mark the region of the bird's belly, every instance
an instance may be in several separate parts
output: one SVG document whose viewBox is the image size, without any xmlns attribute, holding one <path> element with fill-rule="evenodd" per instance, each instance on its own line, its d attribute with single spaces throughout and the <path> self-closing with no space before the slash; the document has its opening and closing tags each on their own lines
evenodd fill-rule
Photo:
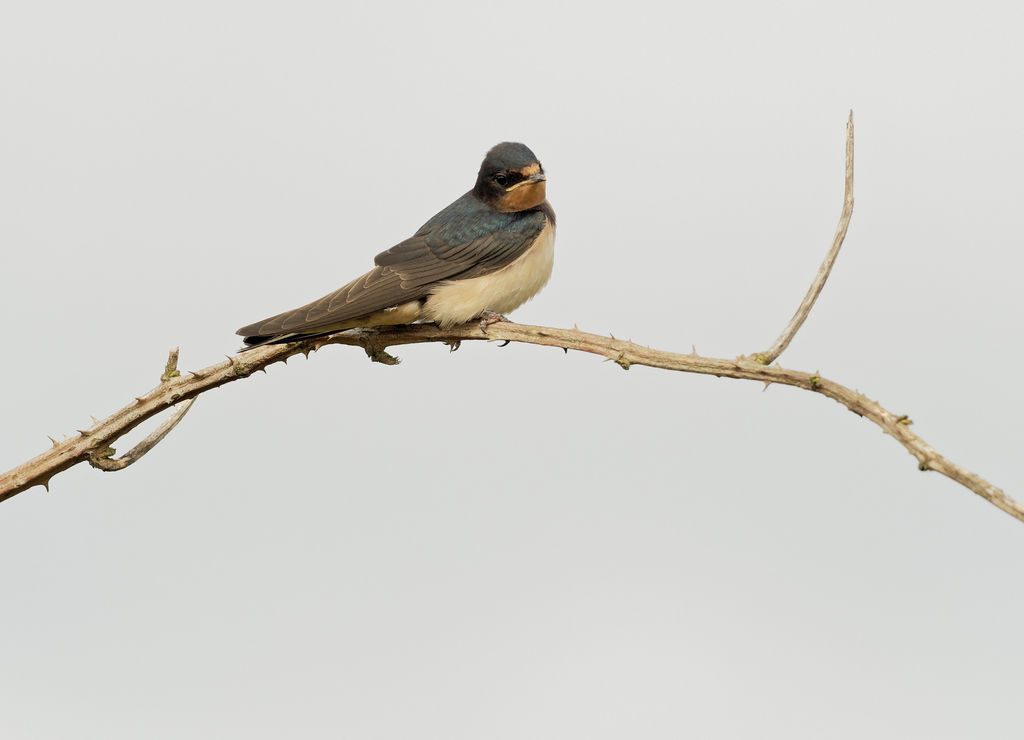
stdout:
<svg viewBox="0 0 1024 740">
<path fill-rule="evenodd" d="M 500 313 L 510 312 L 535 296 L 548 281 L 552 272 L 554 255 L 554 226 L 548 224 L 531 247 L 515 261 L 493 273 L 470 279 L 445 281 L 432 290 L 423 307 L 420 318 L 425 321 L 435 321 L 444 329 L 480 316 L 485 310 Z"/>
</svg>

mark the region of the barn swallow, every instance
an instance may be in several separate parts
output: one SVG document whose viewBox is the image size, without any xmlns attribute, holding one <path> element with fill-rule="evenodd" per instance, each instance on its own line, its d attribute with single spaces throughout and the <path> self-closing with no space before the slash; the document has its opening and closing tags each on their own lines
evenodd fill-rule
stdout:
<svg viewBox="0 0 1024 740">
<path fill-rule="evenodd" d="M 427 221 L 414 235 L 374 257 L 375 268 L 319 300 L 238 329 L 248 348 L 265 344 L 294 341 L 353 328 L 435 321 L 443 330 L 479 317 L 497 319 L 534 297 L 548 281 L 553 267 L 555 213 L 546 199 L 546 177 L 540 162 L 529 148 L 520 143 L 503 142 L 490 149 L 483 161 L 473 188 Z"/>
</svg>

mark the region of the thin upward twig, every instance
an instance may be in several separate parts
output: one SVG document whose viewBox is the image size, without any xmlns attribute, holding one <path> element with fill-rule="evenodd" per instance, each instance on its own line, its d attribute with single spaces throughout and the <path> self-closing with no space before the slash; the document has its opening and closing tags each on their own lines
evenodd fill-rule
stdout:
<svg viewBox="0 0 1024 740">
<path fill-rule="evenodd" d="M 845 238 L 852 214 L 854 202 L 853 188 L 854 178 L 854 136 L 853 113 L 851 109 L 848 119 L 845 153 L 845 182 L 843 207 L 831 247 L 795 314 L 770 349 L 753 355 L 752 359 L 769 366 L 787 347 L 805 320 L 827 281 Z"/>
</svg>

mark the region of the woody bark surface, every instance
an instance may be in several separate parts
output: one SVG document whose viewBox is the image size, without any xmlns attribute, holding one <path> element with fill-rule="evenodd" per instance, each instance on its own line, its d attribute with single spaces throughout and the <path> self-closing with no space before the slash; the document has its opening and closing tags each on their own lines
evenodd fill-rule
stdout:
<svg viewBox="0 0 1024 740">
<path fill-rule="evenodd" d="M 853 130 L 852 113 L 847 125 L 844 205 L 832 246 L 796 314 L 769 350 L 733 359 L 712 358 L 661 351 L 629 342 L 579 331 L 502 322 L 483 329 L 477 321 L 443 331 L 432 325 L 410 325 L 346 331 L 331 336 L 255 348 L 204 369 L 182 373 L 177 370 L 177 350 L 172 350 L 158 386 L 78 435 L 62 441 L 53 440 L 51 449 L 0 476 L 0 502 L 37 485 L 47 486 L 54 475 L 84 461 L 106 471 L 119 470 L 137 461 L 174 428 L 197 397 L 206 391 L 246 377 L 300 353 L 304 355 L 330 344 L 361 346 L 372 360 L 393 365 L 399 361 L 385 350 L 390 346 L 434 342 L 456 347 L 463 341 L 484 340 L 543 345 L 599 355 L 627 370 L 633 365 L 793 386 L 824 395 L 872 422 L 903 445 L 916 459 L 919 469 L 935 471 L 959 483 L 1020 521 L 1024 521 L 1024 507 L 991 483 L 948 460 L 911 431 L 908 416 L 895 414 L 858 392 L 819 375 L 771 365 L 796 334 L 821 291 L 845 237 L 853 206 Z M 115 458 L 114 443 L 142 422 L 177 405 L 177 411 L 163 425 L 121 458 Z"/>
</svg>

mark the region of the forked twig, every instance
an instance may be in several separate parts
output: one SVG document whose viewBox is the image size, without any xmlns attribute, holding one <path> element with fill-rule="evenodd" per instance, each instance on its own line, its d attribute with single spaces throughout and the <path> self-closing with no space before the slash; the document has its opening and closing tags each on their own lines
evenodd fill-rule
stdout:
<svg viewBox="0 0 1024 740">
<path fill-rule="evenodd" d="M 93 467 L 106 471 L 116 471 L 124 469 L 141 458 L 173 430 L 194 404 L 196 398 L 191 398 L 179 405 L 175 412 L 154 431 L 129 451 L 119 458 L 113 458 L 115 451 L 111 446 L 88 455 L 88 461 Z"/>
</svg>

